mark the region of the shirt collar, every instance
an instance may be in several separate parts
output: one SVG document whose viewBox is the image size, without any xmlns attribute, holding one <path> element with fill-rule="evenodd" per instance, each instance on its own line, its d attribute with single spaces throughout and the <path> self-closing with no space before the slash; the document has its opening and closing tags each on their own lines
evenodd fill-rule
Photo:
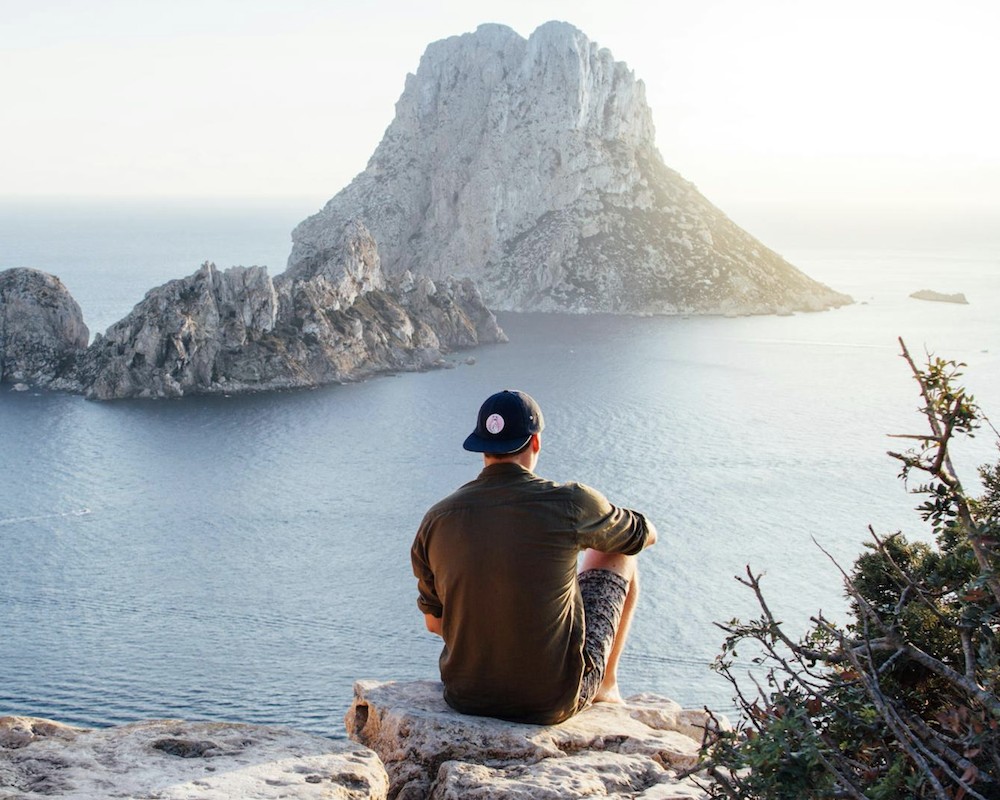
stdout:
<svg viewBox="0 0 1000 800">
<path fill-rule="evenodd" d="M 484 467 L 479 476 L 481 478 L 502 477 L 522 475 L 532 475 L 533 473 L 518 463 L 507 461 L 496 463 Z"/>
</svg>

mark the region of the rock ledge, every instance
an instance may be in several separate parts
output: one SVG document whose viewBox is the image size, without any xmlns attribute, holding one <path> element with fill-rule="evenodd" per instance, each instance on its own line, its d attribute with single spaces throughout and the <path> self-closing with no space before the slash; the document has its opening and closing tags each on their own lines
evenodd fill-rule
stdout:
<svg viewBox="0 0 1000 800">
<path fill-rule="evenodd" d="M 599 797 L 639 800 L 676 800 L 707 797 L 697 778 L 678 776 L 695 765 L 707 715 L 651 693 L 631 696 L 624 705 L 599 704 L 556 726 L 527 725 L 459 714 L 444 704 L 440 682 L 358 682 L 344 723 L 355 744 L 269 726 L 221 722 L 147 721 L 111 728 L 87 730 L 33 717 L 0 717 L 0 799 L 27 800 L 56 797 L 77 800 L 111 796 L 148 800 L 219 800 L 236 797 L 249 800 L 333 798 L 348 800 L 564 800 Z"/>
<path fill-rule="evenodd" d="M 622 705 L 598 704 L 556 726 L 536 726 L 458 714 L 443 703 L 441 683 L 428 681 L 403 683 L 360 681 L 355 684 L 355 698 L 344 720 L 350 737 L 376 751 L 387 769 L 390 781 L 388 797 L 397 800 L 450 800 L 454 798 L 515 798 L 545 800 L 591 797 L 614 797 L 653 800 L 707 797 L 694 778 L 678 778 L 678 771 L 694 767 L 707 715 L 702 711 L 684 710 L 675 702 L 656 695 L 642 694 L 631 697 Z"/>
<path fill-rule="evenodd" d="M 363 747 L 290 730 L 259 725 L 161 720 L 90 731 L 36 718 L 3 716 L 0 720 L 0 798 L 27 800 L 56 797 L 83 800 L 104 797 L 168 800 L 269 800 L 276 798 L 359 800 L 385 799 L 388 783 L 386 773 L 375 754 Z"/>
</svg>

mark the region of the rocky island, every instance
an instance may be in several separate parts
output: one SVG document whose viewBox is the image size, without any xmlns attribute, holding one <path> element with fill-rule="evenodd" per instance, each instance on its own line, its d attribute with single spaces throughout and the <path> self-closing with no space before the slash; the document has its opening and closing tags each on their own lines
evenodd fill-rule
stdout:
<svg viewBox="0 0 1000 800">
<path fill-rule="evenodd" d="M 741 314 L 818 310 L 850 303 L 850 298 L 812 280 L 733 223 L 663 160 L 654 143 L 654 129 L 643 83 L 623 64 L 570 24 L 550 21 L 526 39 L 503 25 L 483 25 L 471 33 L 430 44 L 396 105 L 396 115 L 364 171 L 314 215 L 294 229 L 289 269 L 327 259 L 346 220 L 359 218 L 375 236 L 386 274 L 410 272 L 435 278 L 450 273 L 473 278 L 491 309 L 522 311 Z"/>
<path fill-rule="evenodd" d="M 192 276 L 155 289 L 124 319 L 113 325 L 78 358 L 75 370 L 55 387 L 82 391 L 90 398 L 105 399 L 133 396 L 177 396 L 194 393 L 229 393 L 305 387 L 356 380 L 381 372 L 425 369 L 440 364 L 445 353 L 479 344 L 505 341 L 505 336 L 470 281 L 401 275 L 388 279 L 382 273 L 374 240 L 362 224 L 350 223 L 343 227 L 334 258 L 287 272 L 272 281 L 263 267 L 234 267 L 223 272 L 208 263 Z"/>
<path fill-rule="evenodd" d="M 959 293 L 949 294 L 925 289 L 913 292 L 909 296 L 914 299 L 936 302 L 944 302 L 958 304 L 968 304 L 968 300 L 963 293 Z"/>
<path fill-rule="evenodd" d="M 64 285 L 57 277 L 32 269 L 13 269 L 0 272 L 0 383 L 8 382 L 21 389 L 31 385 L 47 386 L 70 368 L 77 354 L 87 347 L 90 335 L 79 306 Z"/>
<path fill-rule="evenodd" d="M 87 345 L 89 335 L 78 306 L 57 277 L 21 268 L 0 273 L 0 383 L 72 391 L 97 399 L 251 392 L 356 380 L 382 372 L 423 369 L 446 364 L 444 356 L 454 350 L 506 340 L 491 310 L 649 314 L 752 314 L 823 310 L 852 300 L 811 279 L 738 227 L 665 163 L 654 145 L 654 130 L 643 87 L 630 70 L 568 23 L 550 22 L 525 39 L 506 26 L 490 25 L 429 45 L 415 74 L 408 77 L 393 120 L 365 170 L 316 214 L 296 226 L 286 271 L 272 279 L 264 266 L 236 266 L 223 271 L 206 262 L 196 273 L 152 289 L 131 313 Z"/>
<path fill-rule="evenodd" d="M 388 279 L 381 272 L 376 245 L 364 226 L 352 222 L 341 229 L 339 256 L 271 279 L 264 267 L 233 267 L 224 271 L 207 262 L 194 274 L 151 290 L 132 312 L 87 346 L 87 332 L 78 307 L 58 279 L 33 270 L 17 269 L 0 273 L 0 381 L 81 393 L 92 399 L 171 397 L 193 394 L 224 394 L 304 387 L 357 380 L 382 372 L 426 369 L 441 365 L 446 353 L 480 344 L 501 342 L 507 339 L 469 279 L 432 279 L 405 274 Z"/>
</svg>

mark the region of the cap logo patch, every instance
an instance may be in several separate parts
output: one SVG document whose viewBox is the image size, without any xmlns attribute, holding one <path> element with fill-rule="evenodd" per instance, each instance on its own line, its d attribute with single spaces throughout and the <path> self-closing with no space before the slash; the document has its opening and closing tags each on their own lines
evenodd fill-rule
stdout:
<svg viewBox="0 0 1000 800">
<path fill-rule="evenodd" d="M 505 426 L 505 421 L 501 415 L 494 413 L 489 416 L 485 422 L 485 426 L 488 432 L 495 435 L 500 433 Z"/>
</svg>

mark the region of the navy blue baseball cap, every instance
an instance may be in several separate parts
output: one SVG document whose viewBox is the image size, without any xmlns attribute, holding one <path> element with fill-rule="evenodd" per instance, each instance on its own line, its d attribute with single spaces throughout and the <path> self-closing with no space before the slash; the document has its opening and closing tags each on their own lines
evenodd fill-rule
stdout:
<svg viewBox="0 0 1000 800">
<path fill-rule="evenodd" d="M 524 447 L 533 435 L 543 431 L 544 422 L 541 410 L 535 400 L 527 393 L 516 390 L 504 390 L 490 396 L 482 405 L 479 411 L 476 428 L 464 441 L 463 446 L 468 451 L 499 455 L 513 453 Z"/>
</svg>

